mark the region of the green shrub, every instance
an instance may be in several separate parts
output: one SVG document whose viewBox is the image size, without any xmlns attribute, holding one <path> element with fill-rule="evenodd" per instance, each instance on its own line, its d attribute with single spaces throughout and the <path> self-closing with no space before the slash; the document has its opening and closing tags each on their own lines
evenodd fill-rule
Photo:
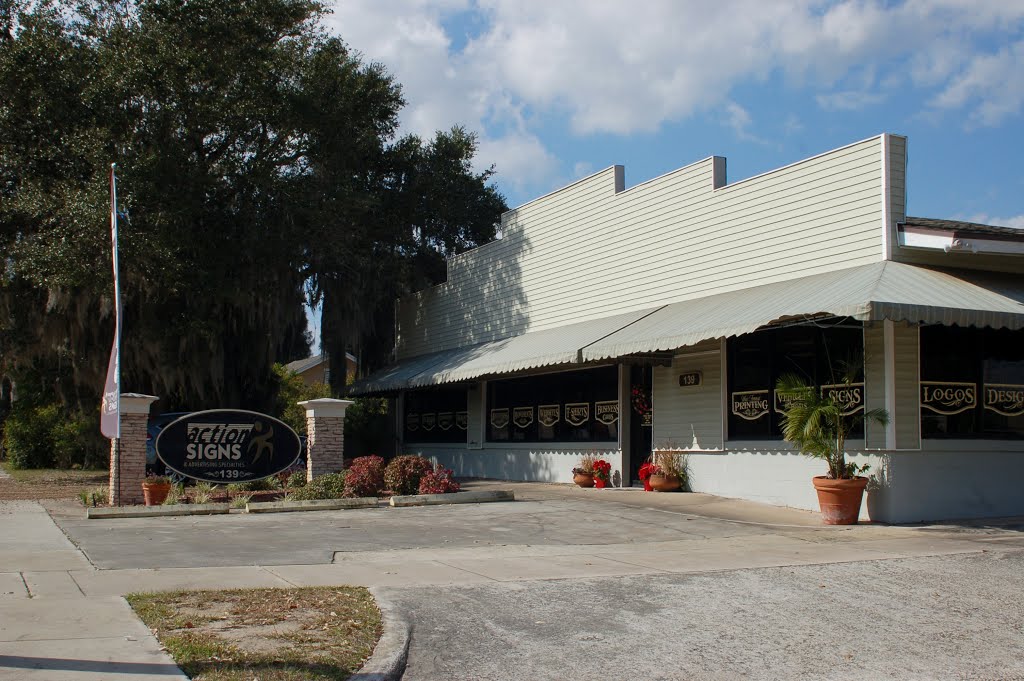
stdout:
<svg viewBox="0 0 1024 681">
<path fill-rule="evenodd" d="M 344 429 L 345 454 L 353 458 L 388 449 L 392 442 L 392 422 L 388 412 L 388 400 L 384 398 L 356 397 L 345 412 Z"/>
<path fill-rule="evenodd" d="M 354 459 L 349 467 L 346 482 L 345 497 L 367 497 L 376 496 L 384 487 L 384 464 L 381 456 L 365 456 Z"/>
<path fill-rule="evenodd" d="M 278 363 L 273 365 L 273 370 L 277 383 L 277 394 L 275 398 L 275 410 L 273 415 L 280 419 L 301 435 L 306 434 L 306 421 L 305 408 L 297 404 L 301 401 L 331 397 L 330 387 L 323 383 L 306 384 L 302 377 Z"/>
<path fill-rule="evenodd" d="M 307 484 L 307 473 L 304 471 L 296 471 L 291 473 L 287 479 L 285 486 L 289 489 L 297 489 L 305 487 Z"/>
<path fill-rule="evenodd" d="M 275 475 L 267 478 L 257 479 L 244 482 L 231 483 L 227 486 L 228 492 L 250 492 L 275 490 L 281 488 L 280 480 Z"/>
<path fill-rule="evenodd" d="M 438 464 L 435 470 L 430 471 L 423 476 L 417 490 L 419 494 L 440 494 L 460 492 L 460 484 L 453 480 L 453 471 Z"/>
<path fill-rule="evenodd" d="M 343 498 L 346 494 L 346 479 L 349 473 L 347 470 L 342 472 L 322 475 L 315 478 L 304 486 L 296 489 L 288 497 L 295 500 L 318 500 Z"/>
<path fill-rule="evenodd" d="M 106 487 L 97 487 L 90 490 L 84 490 L 80 491 L 78 496 L 83 506 L 90 507 L 107 506 L 109 498 L 109 489 Z"/>
<path fill-rule="evenodd" d="M 16 469 L 51 468 L 70 468 L 74 466 L 85 468 L 101 468 L 106 466 L 109 454 L 109 444 L 98 433 L 98 417 L 91 418 L 80 412 L 69 412 L 56 403 L 46 405 L 17 407 L 12 409 L 5 422 L 3 443 L 9 465 Z"/>
<path fill-rule="evenodd" d="M 392 459 L 387 465 L 384 472 L 384 482 L 388 489 L 395 495 L 417 495 L 421 480 L 424 475 L 433 471 L 433 465 L 429 460 L 423 457 L 414 455 L 403 455 Z"/>
</svg>

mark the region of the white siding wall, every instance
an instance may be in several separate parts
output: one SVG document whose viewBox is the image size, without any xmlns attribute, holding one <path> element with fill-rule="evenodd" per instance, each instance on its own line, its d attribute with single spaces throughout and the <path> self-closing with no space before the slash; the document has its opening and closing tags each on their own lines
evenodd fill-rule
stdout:
<svg viewBox="0 0 1024 681">
<path fill-rule="evenodd" d="M 456 476 L 510 480 L 571 483 L 573 479 L 572 470 L 579 462 L 582 455 L 589 454 L 603 458 L 612 463 L 613 482 L 618 483 L 622 476 L 622 453 L 614 443 L 604 443 L 582 449 L 579 443 L 562 445 L 537 444 L 513 446 L 502 446 L 495 443 L 480 451 L 467 451 L 463 448 L 441 445 L 419 445 L 406 447 L 405 453 L 422 455 L 454 471 Z"/>
<path fill-rule="evenodd" d="M 622 168 L 612 167 L 503 215 L 504 238 L 449 260 L 448 282 L 400 301 L 398 355 L 405 357 L 747 287 L 877 261 L 883 257 L 882 138 L 877 137 L 718 189 L 722 173 L 722 159 L 709 158 L 621 192 Z"/>
<path fill-rule="evenodd" d="M 663 447 L 706 450 L 721 450 L 723 445 L 722 402 L 722 383 L 720 341 L 716 340 L 699 344 L 674 357 L 671 367 L 654 367 L 653 372 L 654 444 L 656 448 Z M 683 372 L 702 371 L 702 385 L 695 387 L 679 387 L 678 376 Z"/>
</svg>

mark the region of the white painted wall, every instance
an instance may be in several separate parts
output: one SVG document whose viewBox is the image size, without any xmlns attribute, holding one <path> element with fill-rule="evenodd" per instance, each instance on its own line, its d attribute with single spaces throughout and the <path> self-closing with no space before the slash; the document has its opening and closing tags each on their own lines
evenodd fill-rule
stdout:
<svg viewBox="0 0 1024 681">
<path fill-rule="evenodd" d="M 573 483 L 572 469 L 578 465 L 581 456 L 588 454 L 611 462 L 613 481 L 621 481 L 623 468 L 622 451 L 613 443 L 606 443 L 604 447 L 597 443 L 582 449 L 579 443 L 540 443 L 505 445 L 487 444 L 483 450 L 467 450 L 456 445 L 425 444 L 421 445 L 407 444 L 402 453 L 422 455 L 453 470 L 457 476 L 465 477 L 561 483 Z"/>
</svg>

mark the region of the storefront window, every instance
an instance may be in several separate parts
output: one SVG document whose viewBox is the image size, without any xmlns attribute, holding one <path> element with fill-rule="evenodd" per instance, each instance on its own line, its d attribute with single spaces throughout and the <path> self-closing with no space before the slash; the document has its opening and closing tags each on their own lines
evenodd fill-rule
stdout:
<svg viewBox="0 0 1024 681">
<path fill-rule="evenodd" d="M 618 411 L 618 367 L 611 366 L 599 368 L 488 382 L 487 427 L 487 439 L 491 442 L 613 442 L 618 440 L 619 415 Z"/>
<path fill-rule="evenodd" d="M 839 325 L 824 328 L 805 326 L 766 330 L 730 339 L 728 345 L 728 410 L 729 440 L 782 440 L 781 422 L 784 405 L 774 389 L 778 378 L 789 373 L 798 375 L 809 383 L 821 387 L 839 384 L 846 364 L 862 367 L 863 347 L 862 331 L 851 319 Z M 863 369 L 857 373 L 857 384 L 850 393 L 857 398 L 849 405 L 851 414 L 863 409 Z M 863 437 L 863 424 L 858 422 L 851 431 L 851 438 Z"/>
<path fill-rule="evenodd" d="M 463 388 L 441 388 L 410 391 L 404 393 L 404 441 L 418 443 L 465 443 L 467 439 L 468 422 L 467 399 L 467 391 Z"/>
<path fill-rule="evenodd" d="M 1024 331 L 1018 331 L 937 326 L 929 326 L 920 329 L 920 391 L 922 438 L 971 438 L 1024 439 Z"/>
</svg>

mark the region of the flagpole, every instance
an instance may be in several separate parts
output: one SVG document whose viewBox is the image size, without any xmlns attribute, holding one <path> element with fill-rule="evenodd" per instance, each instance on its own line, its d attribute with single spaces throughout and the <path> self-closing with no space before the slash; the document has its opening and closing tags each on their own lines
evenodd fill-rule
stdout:
<svg viewBox="0 0 1024 681">
<path fill-rule="evenodd" d="M 101 423 L 101 431 L 104 436 L 114 441 L 115 452 L 120 434 L 120 344 L 122 315 L 119 285 L 119 267 L 117 209 L 116 163 L 112 163 L 110 169 L 110 213 L 112 256 L 112 264 L 114 285 L 115 333 L 110 355 L 102 398 Z"/>
</svg>

